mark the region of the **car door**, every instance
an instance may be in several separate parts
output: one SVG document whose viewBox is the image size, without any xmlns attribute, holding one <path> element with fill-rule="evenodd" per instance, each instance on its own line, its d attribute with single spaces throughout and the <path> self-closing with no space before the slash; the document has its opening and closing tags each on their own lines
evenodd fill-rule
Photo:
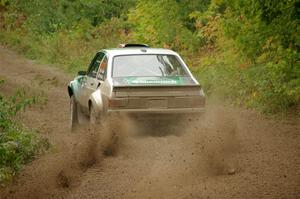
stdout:
<svg viewBox="0 0 300 199">
<path fill-rule="evenodd" d="M 96 90 L 99 85 L 99 81 L 100 82 L 97 78 L 97 74 L 102 60 L 105 54 L 102 52 L 98 52 L 90 65 L 90 66 L 87 72 L 86 79 L 84 79 L 85 82 L 81 85 L 83 85 L 82 98 L 82 105 L 84 108 L 88 108 L 88 101 L 91 94 Z"/>
</svg>

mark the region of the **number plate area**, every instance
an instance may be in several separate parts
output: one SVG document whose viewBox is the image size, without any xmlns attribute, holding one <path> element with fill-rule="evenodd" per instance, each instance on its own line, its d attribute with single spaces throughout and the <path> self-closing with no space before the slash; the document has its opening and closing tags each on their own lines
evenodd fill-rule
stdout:
<svg viewBox="0 0 300 199">
<path fill-rule="evenodd" d="M 149 99 L 148 102 L 148 108 L 168 108 L 168 100 L 166 99 Z"/>
</svg>

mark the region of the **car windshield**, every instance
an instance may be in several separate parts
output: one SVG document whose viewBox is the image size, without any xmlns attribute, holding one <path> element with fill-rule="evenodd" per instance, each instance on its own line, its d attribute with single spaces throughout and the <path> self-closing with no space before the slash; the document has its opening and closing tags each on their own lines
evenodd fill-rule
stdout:
<svg viewBox="0 0 300 199">
<path fill-rule="evenodd" d="M 188 74 L 183 66 L 177 57 L 178 56 L 172 55 L 154 54 L 148 55 L 123 55 L 114 57 L 113 63 L 113 67 L 112 76 L 115 77 L 135 77 L 156 76 L 188 76 Z"/>
</svg>

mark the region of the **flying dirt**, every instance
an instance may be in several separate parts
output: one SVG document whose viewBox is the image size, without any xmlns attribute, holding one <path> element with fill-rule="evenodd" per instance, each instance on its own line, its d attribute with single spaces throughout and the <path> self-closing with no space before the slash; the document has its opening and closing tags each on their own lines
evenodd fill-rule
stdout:
<svg viewBox="0 0 300 199">
<path fill-rule="evenodd" d="M 18 116 L 21 122 L 30 128 L 34 128 L 51 142 L 50 150 L 25 166 L 13 182 L 4 187 L 0 188 L 0 198 L 300 198 L 300 124 L 299 119 L 292 117 L 269 118 L 252 111 L 213 105 L 208 106 L 205 115 L 197 120 L 186 121 L 178 125 L 168 125 L 164 122 L 148 123 L 141 125 L 128 118 L 124 118 L 117 124 L 121 125 L 114 130 L 117 137 L 116 142 L 112 142 L 105 128 L 95 133 L 89 129 L 88 125 L 84 125 L 75 132 L 69 132 L 69 97 L 66 90 L 66 85 L 73 78 L 53 66 L 40 65 L 25 59 L 10 50 L 0 47 L 0 78 L 5 79 L 5 83 L 1 88 L 1 93 L 6 94 L 14 93 L 15 88 L 25 88 L 30 92 L 37 93 L 42 92 L 47 98 L 47 104 L 43 108 L 34 106 Z"/>
</svg>

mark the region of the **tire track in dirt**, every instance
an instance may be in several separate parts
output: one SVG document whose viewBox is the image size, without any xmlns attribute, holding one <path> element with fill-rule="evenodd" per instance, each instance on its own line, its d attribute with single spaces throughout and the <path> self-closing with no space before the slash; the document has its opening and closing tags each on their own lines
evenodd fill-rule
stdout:
<svg viewBox="0 0 300 199">
<path fill-rule="evenodd" d="M 42 108 L 36 106 L 19 115 L 19 119 L 27 126 L 35 129 L 48 139 L 53 146 L 48 153 L 40 157 L 25 167 L 21 174 L 11 186 L 2 190 L 1 197 L 16 198 L 41 198 L 55 194 L 63 196 L 67 193 L 66 188 L 76 187 L 80 179 L 80 175 L 95 163 L 96 158 L 93 151 L 95 150 L 95 135 L 90 135 L 88 130 L 85 126 L 75 134 L 70 133 L 68 124 L 69 100 L 66 90 L 67 83 L 72 79 L 58 69 L 48 66 L 44 67 L 22 58 L 13 52 L 4 48 L 0 48 L 0 68 L 1 72 L 0 77 L 5 80 L 5 84 L 1 88 L 1 92 L 7 94 L 11 94 L 18 89 L 23 88 L 29 93 L 35 94 L 44 93 L 48 100 L 47 105 Z"/>
<path fill-rule="evenodd" d="M 159 127 L 160 123 L 140 129 L 131 120 L 124 120 L 127 131 L 122 134 L 122 141 L 118 147 L 117 153 L 107 156 L 103 156 L 103 147 L 106 143 L 99 141 L 99 135 L 92 134 L 85 126 L 75 133 L 70 133 L 68 128 L 69 116 L 69 100 L 66 89 L 67 84 L 72 78 L 56 68 L 48 66 L 41 66 L 23 58 L 11 51 L 0 47 L 0 78 L 4 78 L 7 82 L 0 88 L 2 92 L 8 94 L 13 92 L 14 88 L 27 87 L 29 92 L 36 93 L 43 91 L 48 98 L 48 103 L 44 108 L 34 107 L 19 115 L 20 120 L 29 127 L 37 129 L 43 136 L 47 137 L 53 146 L 47 154 L 43 155 L 27 165 L 13 183 L 5 188 L 0 189 L 0 198 L 300 198 L 300 192 L 300 126 L 299 119 L 293 118 L 284 118 L 270 119 L 250 111 L 220 107 L 209 107 L 205 118 L 197 122 L 190 122 L 176 128 L 171 129 Z"/>
</svg>

